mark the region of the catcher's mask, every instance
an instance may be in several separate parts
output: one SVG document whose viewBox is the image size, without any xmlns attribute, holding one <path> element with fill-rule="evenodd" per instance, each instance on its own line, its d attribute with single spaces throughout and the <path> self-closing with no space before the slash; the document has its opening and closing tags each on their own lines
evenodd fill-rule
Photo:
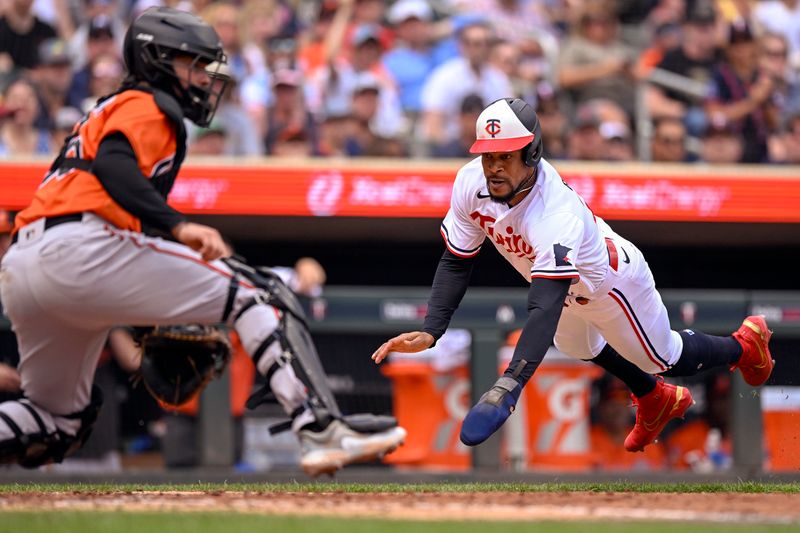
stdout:
<svg viewBox="0 0 800 533">
<path fill-rule="evenodd" d="M 226 68 L 226 59 L 219 37 L 213 28 L 194 14 L 167 7 L 155 7 L 146 10 L 131 24 L 125 37 L 123 54 L 128 73 L 129 79 L 143 81 L 170 94 L 179 102 L 186 117 L 200 127 L 209 126 L 224 91 L 230 80 Z M 176 62 L 177 57 L 187 58 Z"/>
<path fill-rule="evenodd" d="M 142 347 L 142 360 L 140 370 L 142 380 L 149 393 L 167 407 L 176 407 L 186 402 L 212 379 L 222 375 L 231 355 L 231 346 L 223 332 L 213 326 L 195 325 L 183 325 L 179 326 L 159 326 L 144 334 L 139 341 Z"/>
</svg>

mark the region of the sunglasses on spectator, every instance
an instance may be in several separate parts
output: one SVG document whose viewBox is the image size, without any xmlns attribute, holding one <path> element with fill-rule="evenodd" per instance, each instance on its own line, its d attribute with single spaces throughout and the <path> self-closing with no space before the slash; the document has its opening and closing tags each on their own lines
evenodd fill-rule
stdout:
<svg viewBox="0 0 800 533">
<path fill-rule="evenodd" d="M 681 137 L 674 137 L 659 135 L 655 136 L 655 141 L 668 145 L 681 145 L 684 143 L 684 139 Z"/>
</svg>

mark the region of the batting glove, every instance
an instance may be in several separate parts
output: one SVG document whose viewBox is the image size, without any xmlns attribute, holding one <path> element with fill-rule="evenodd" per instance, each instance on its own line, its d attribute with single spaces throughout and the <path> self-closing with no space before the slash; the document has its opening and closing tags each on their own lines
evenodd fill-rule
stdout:
<svg viewBox="0 0 800 533">
<path fill-rule="evenodd" d="M 499 429 L 514 410 L 522 389 L 521 384 L 509 377 L 500 377 L 490 390 L 483 395 L 475 406 L 469 411 L 462 424 L 460 439 L 463 444 L 470 446 L 475 446 L 483 442 Z"/>
</svg>

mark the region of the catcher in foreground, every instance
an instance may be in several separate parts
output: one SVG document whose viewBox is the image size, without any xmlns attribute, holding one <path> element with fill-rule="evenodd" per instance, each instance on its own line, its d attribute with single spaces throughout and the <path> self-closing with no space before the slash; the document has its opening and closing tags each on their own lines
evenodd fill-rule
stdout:
<svg viewBox="0 0 800 533">
<path fill-rule="evenodd" d="M 289 290 L 267 272 L 260 273 L 240 263 L 222 261 L 226 247 L 217 229 L 189 222 L 165 202 L 186 153 L 184 117 L 202 127 L 209 125 L 229 79 L 224 73 L 226 59 L 217 33 L 198 17 L 169 7 L 148 8 L 127 30 L 123 53 L 128 74 L 118 90 L 100 99 L 95 107 L 76 125 L 35 194 L 30 206 L 17 214 L 11 247 L 1 263 L 0 293 L 19 343 L 22 397 L 0 404 L 0 461 L 31 467 L 60 461 L 82 445 L 88 437 L 103 399 L 91 383 L 108 330 L 116 325 L 226 324 L 234 327 L 256 367 L 291 420 L 289 427 L 298 435 L 302 449 L 301 467 L 311 475 L 334 471 L 348 463 L 379 457 L 399 446 L 407 433 L 391 419 L 371 416 L 343 417 L 333 398 L 298 306 Z M 177 242 L 170 242 L 143 234 L 143 225 L 171 234 Z"/>
</svg>

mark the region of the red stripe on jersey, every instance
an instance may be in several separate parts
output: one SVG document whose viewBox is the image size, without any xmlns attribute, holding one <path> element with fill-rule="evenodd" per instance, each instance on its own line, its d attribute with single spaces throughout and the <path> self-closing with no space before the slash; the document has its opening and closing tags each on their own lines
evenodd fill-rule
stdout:
<svg viewBox="0 0 800 533">
<path fill-rule="evenodd" d="M 145 243 L 138 242 L 131 234 L 127 236 L 133 244 L 140 248 L 147 247 L 159 253 L 188 260 L 204 266 L 209 269 L 229 279 L 233 277 L 232 274 L 218 268 L 206 261 L 196 257 L 171 250 L 160 248 L 151 242 Z M 124 239 L 124 235 L 116 232 L 106 225 L 105 229 L 112 235 L 119 237 L 121 240 Z M 240 285 L 249 289 L 255 289 L 256 287 L 250 283 L 240 279 Z"/>
<path fill-rule="evenodd" d="M 531 279 L 537 278 L 548 279 L 579 279 L 581 275 L 577 274 L 571 274 L 569 275 L 556 276 L 552 275 L 533 275 L 532 274 Z"/>
<path fill-rule="evenodd" d="M 607 294 L 618 303 L 629 322 L 635 334 L 648 358 L 662 371 L 666 371 L 667 369 L 662 363 L 655 358 L 646 345 L 632 317 L 624 304 L 617 296 L 610 292 Z"/>
</svg>

